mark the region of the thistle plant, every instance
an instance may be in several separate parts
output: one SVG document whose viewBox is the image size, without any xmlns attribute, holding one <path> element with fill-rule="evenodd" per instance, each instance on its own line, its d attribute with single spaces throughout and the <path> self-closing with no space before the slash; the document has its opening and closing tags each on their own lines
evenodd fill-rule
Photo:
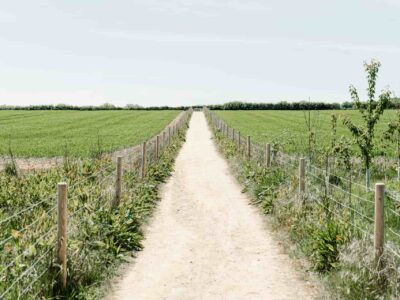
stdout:
<svg viewBox="0 0 400 300">
<path fill-rule="evenodd" d="M 368 88 L 367 87 L 368 99 L 365 103 L 361 102 L 356 88 L 351 85 L 349 89 L 351 97 L 353 101 L 354 107 L 358 109 L 365 123 L 361 125 L 357 125 L 346 115 L 343 120 L 344 125 L 349 129 L 355 139 L 355 141 L 360 150 L 365 169 L 365 180 L 366 188 L 369 188 L 370 178 L 370 168 L 372 159 L 374 155 L 374 149 L 375 145 L 373 140 L 375 131 L 375 126 L 390 100 L 391 92 L 386 90 L 381 92 L 377 99 L 375 98 L 376 90 L 376 82 L 380 64 L 380 62 L 373 60 L 369 63 L 363 63 L 367 74 Z"/>
</svg>

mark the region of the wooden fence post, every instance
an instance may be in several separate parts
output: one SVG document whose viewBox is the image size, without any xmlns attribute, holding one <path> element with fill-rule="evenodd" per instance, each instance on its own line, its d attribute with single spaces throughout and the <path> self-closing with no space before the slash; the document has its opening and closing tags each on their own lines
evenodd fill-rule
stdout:
<svg viewBox="0 0 400 300">
<path fill-rule="evenodd" d="M 170 144 L 171 134 L 171 128 L 169 125 L 168 130 L 168 146 Z"/>
<path fill-rule="evenodd" d="M 239 150 L 241 146 L 241 135 L 239 130 L 238 132 L 238 146 Z"/>
<path fill-rule="evenodd" d="M 269 143 L 266 144 L 265 153 L 265 158 L 266 166 L 269 167 L 270 167 L 271 152 L 271 148 Z"/>
<path fill-rule="evenodd" d="M 146 163 L 146 142 L 147 141 L 143 142 L 142 147 L 142 156 L 141 173 L 141 179 L 144 179 L 145 175 Z"/>
<path fill-rule="evenodd" d="M 166 133 L 167 132 L 163 131 L 163 135 L 162 148 L 164 149 L 165 148 L 166 140 Z"/>
<path fill-rule="evenodd" d="M 115 207 L 119 206 L 121 198 L 122 186 L 122 157 L 118 155 L 117 160 L 116 179 L 115 193 L 115 197 L 113 205 Z"/>
<path fill-rule="evenodd" d="M 305 160 L 304 158 L 300 158 L 299 169 L 299 190 L 300 194 L 303 194 L 305 191 Z"/>
<path fill-rule="evenodd" d="M 156 137 L 156 155 L 155 153 L 156 159 L 158 159 L 159 155 L 160 141 L 160 137 L 158 134 Z"/>
<path fill-rule="evenodd" d="M 384 238 L 384 201 L 385 185 L 382 183 L 376 183 L 375 186 L 375 224 L 374 237 L 375 237 L 374 241 L 375 255 L 376 259 L 380 258 L 383 252 Z"/>
<path fill-rule="evenodd" d="M 59 279 L 59 283 L 62 290 L 65 290 L 67 285 L 67 184 L 62 182 L 63 183 L 58 183 L 57 187 L 58 209 L 58 226 L 57 249 L 57 256 L 58 262 L 61 267 L 61 270 Z"/>
<path fill-rule="evenodd" d="M 235 129 L 232 129 L 232 139 L 234 143 L 235 141 Z"/>
<path fill-rule="evenodd" d="M 250 158 L 251 156 L 251 139 L 249 135 L 247 137 L 247 145 L 246 149 L 247 157 Z"/>
</svg>

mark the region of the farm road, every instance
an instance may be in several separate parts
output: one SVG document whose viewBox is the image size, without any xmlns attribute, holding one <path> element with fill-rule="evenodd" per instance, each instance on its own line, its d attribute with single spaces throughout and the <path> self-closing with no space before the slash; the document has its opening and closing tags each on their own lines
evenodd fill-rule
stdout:
<svg viewBox="0 0 400 300">
<path fill-rule="evenodd" d="M 117 282 L 107 299 L 312 299 L 317 291 L 303 280 L 291 264 L 290 260 L 265 227 L 261 216 L 257 209 L 249 205 L 249 200 L 231 174 L 227 163 L 217 150 L 214 144 L 203 113 L 195 112 L 192 118 L 186 141 L 177 158 L 173 175 L 162 188 L 162 199 L 147 229 L 144 249 Z"/>
</svg>

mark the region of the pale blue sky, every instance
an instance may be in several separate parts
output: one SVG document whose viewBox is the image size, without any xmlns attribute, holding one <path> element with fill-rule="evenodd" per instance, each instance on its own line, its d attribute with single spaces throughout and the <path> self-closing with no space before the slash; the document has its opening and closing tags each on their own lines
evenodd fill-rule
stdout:
<svg viewBox="0 0 400 300">
<path fill-rule="evenodd" d="M 268 102 L 305 100 L 309 97 L 315 101 L 338 101 L 349 100 L 348 87 L 352 82 L 364 93 L 366 85 L 362 62 L 374 57 L 382 62 L 378 88 L 389 86 L 397 95 L 400 91 L 400 0 L 338 0 L 334 1 L 312 0 L 249 1 L 217 0 L 137 0 L 103 1 L 99 0 L 3 1 L 0 8 L 0 104 L 28 105 L 33 104 L 62 103 L 80 105 L 95 105 L 107 102 L 122 106 L 129 103 L 144 105 L 186 105 L 223 102 L 235 100 Z"/>
</svg>

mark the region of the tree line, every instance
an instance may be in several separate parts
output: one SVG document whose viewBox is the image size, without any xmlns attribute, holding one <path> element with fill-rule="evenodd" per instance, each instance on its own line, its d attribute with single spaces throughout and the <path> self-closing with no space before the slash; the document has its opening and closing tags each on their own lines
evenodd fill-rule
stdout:
<svg viewBox="0 0 400 300">
<path fill-rule="evenodd" d="M 356 109 L 353 102 L 341 102 L 343 103 L 333 102 L 329 103 L 325 102 L 311 102 L 307 101 L 295 102 L 288 102 L 284 101 L 276 103 L 257 103 L 234 101 L 236 102 L 229 102 L 224 104 L 212 105 L 207 106 L 212 110 L 335 110 Z M 386 109 L 400 109 L 400 98 L 392 98 L 387 104 Z M 376 103 L 371 103 L 372 107 L 376 107 Z M 366 106 L 366 102 L 362 102 L 361 105 Z"/>
<path fill-rule="evenodd" d="M 107 103 L 102 105 L 96 106 L 78 106 L 61 104 L 53 105 L 38 105 L 22 106 L 0 105 L 0 110 L 71 110 L 90 111 L 113 110 L 185 110 L 189 108 L 189 106 L 179 106 L 175 107 L 169 106 L 154 106 L 144 107 L 137 105 L 127 105 L 124 107 L 119 107 L 112 104 Z"/>
<path fill-rule="evenodd" d="M 353 102 L 346 101 L 341 103 L 337 102 L 333 102 L 329 103 L 325 102 L 312 102 L 308 101 L 292 102 L 283 101 L 275 103 L 264 103 L 246 102 L 234 101 L 222 104 L 208 105 L 209 109 L 214 110 L 331 110 L 352 109 L 356 109 Z M 97 106 L 78 106 L 61 104 L 53 105 L 42 105 L 20 106 L 0 105 L 0 110 L 74 110 L 89 111 L 112 110 L 186 110 L 191 107 L 194 109 L 200 109 L 205 105 L 185 106 L 154 106 L 144 107 L 133 104 L 129 104 L 124 107 L 119 107 L 108 103 Z M 387 104 L 386 109 L 400 109 L 400 98 L 392 98 Z M 366 105 L 367 104 L 361 101 L 361 106 Z M 376 103 L 370 104 L 374 107 Z"/>
</svg>

